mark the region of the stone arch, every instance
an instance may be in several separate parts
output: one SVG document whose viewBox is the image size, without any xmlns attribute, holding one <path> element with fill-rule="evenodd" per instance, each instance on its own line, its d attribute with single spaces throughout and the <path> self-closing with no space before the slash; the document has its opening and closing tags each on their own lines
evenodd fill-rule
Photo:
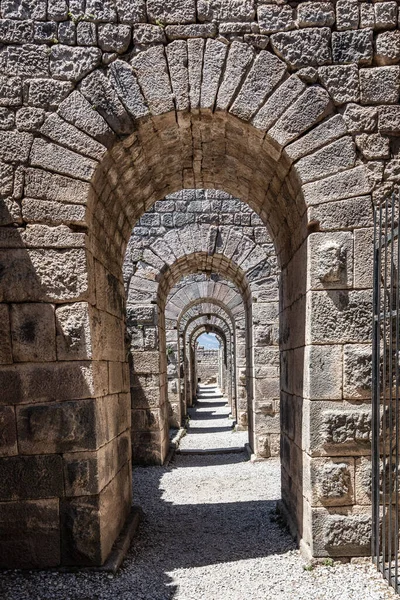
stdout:
<svg viewBox="0 0 400 600">
<path fill-rule="evenodd" d="M 24 502 L 24 511 L 51 529 L 50 552 L 24 553 L 31 533 L 22 524 L 18 536 L 24 543 L 7 566 L 51 566 L 61 564 L 103 564 L 130 509 L 129 382 L 124 339 L 125 327 L 122 261 L 133 224 L 151 206 L 168 193 L 190 187 L 225 189 L 249 204 L 269 228 L 282 272 L 281 309 L 283 461 L 283 504 L 305 549 L 313 555 L 365 553 L 369 542 L 358 535 L 364 509 L 343 485 L 339 501 L 324 495 L 324 463 L 331 457 L 345 458 L 346 470 L 354 474 L 354 458 L 368 453 L 364 435 L 345 435 L 345 447 L 336 445 L 335 424 L 339 414 L 357 424 L 370 409 L 360 401 L 360 391 L 341 375 L 357 358 L 352 346 L 369 347 L 370 282 L 364 272 L 353 272 L 353 230 L 370 223 L 370 192 L 382 182 L 382 170 L 389 181 L 396 177 L 394 164 L 368 165 L 364 141 L 356 140 L 363 152 L 356 154 L 354 136 L 362 128 L 360 113 L 371 118 L 374 132 L 376 116 L 356 104 L 354 121 L 341 117 L 330 95 L 311 72 L 290 75 L 280 53 L 293 70 L 297 68 L 284 48 L 285 32 L 273 40 L 273 52 L 234 42 L 226 45 L 216 40 L 183 40 L 139 52 L 130 62 L 122 57 L 103 71 L 98 67 L 100 51 L 73 63 L 72 76 L 66 76 L 62 47 L 51 51 L 53 79 L 73 79 L 80 84 L 33 132 L 2 133 L 7 148 L 2 154 L 18 186 L 21 163 L 25 168 L 21 207 L 13 196 L 2 201 L 5 225 L 2 231 L 4 273 L 1 294 L 5 336 L 1 377 L 3 414 L 9 424 L 2 465 L 21 460 L 32 470 L 42 468 L 49 474 L 50 488 L 44 492 L 38 482 L 17 494 L 5 490 L 3 513 L 16 523 L 20 517 L 18 501 Z M 360 69 L 363 104 L 380 105 L 379 85 L 392 70 L 382 73 L 368 67 Z M 10 346 L 11 330 L 16 339 L 26 318 L 25 310 L 43 324 L 45 341 Z M 22 49 L 6 46 L 0 50 L 6 76 L 25 77 Z M 46 78 L 50 74 L 47 47 L 35 47 L 35 70 Z M 379 110 L 380 132 L 396 127 L 397 114 Z M 359 543 L 351 546 L 334 532 L 337 522 L 345 523 Z M 204 247 L 201 263 L 206 270 L 213 262 Z M 157 388 L 155 379 L 140 382 L 149 391 Z M 79 533 L 90 522 L 91 532 L 85 539 Z M 259 373 L 265 374 L 265 356 L 260 356 Z M 68 436 L 79 415 L 73 443 Z M 112 467 L 105 469 L 106 456 L 112 456 Z M 33 198 L 54 204 L 49 206 L 29 201 Z M 326 368 L 335 375 L 327 385 Z M 154 363 L 148 363 L 146 373 L 151 376 Z M 249 279 L 254 297 L 258 287 Z M 311 481 L 322 483 L 316 492 Z"/>
<path fill-rule="evenodd" d="M 229 328 L 226 333 L 222 328 L 219 327 L 217 321 L 216 322 L 204 324 L 199 324 L 191 334 L 189 344 L 192 355 L 191 360 L 192 366 L 193 388 L 200 379 L 200 374 L 198 371 L 198 350 L 199 352 L 198 340 L 202 333 L 214 333 L 219 342 L 220 346 L 218 351 L 218 361 L 217 380 L 216 382 L 223 394 L 225 393 L 228 378 L 231 377 L 228 360 L 230 342 L 227 337 L 230 333 Z"/>
</svg>

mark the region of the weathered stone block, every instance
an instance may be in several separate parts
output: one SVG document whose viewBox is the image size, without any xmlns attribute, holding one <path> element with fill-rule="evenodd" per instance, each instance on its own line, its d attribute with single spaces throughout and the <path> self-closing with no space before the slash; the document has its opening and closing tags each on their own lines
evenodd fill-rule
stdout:
<svg viewBox="0 0 400 600">
<path fill-rule="evenodd" d="M 284 146 L 298 138 L 302 133 L 321 120 L 331 111 L 331 103 L 330 98 L 326 91 L 320 87 L 314 86 L 307 89 L 300 97 L 278 120 L 268 133 L 279 145 Z"/>
<path fill-rule="evenodd" d="M 322 28 L 308 28 L 290 32 L 282 32 L 271 35 L 271 43 L 275 52 L 293 68 L 299 69 L 304 67 L 325 65 L 331 61 L 331 51 L 330 46 L 331 32 L 329 28 L 324 27 Z"/>
<path fill-rule="evenodd" d="M 55 142 L 66 146 L 70 149 L 96 160 L 100 160 L 106 152 L 106 148 L 101 144 L 62 119 L 59 115 L 53 113 L 49 115 L 41 129 L 41 133 Z"/>
<path fill-rule="evenodd" d="M 305 350 L 304 367 L 304 395 L 312 400 L 327 399 L 341 399 L 342 395 L 342 346 L 324 345 L 319 346 L 307 346 Z"/>
<path fill-rule="evenodd" d="M 14 131 L 0 131 L 0 159 L 4 160 L 7 162 L 27 162 L 33 139 L 33 135 L 26 133 L 22 133 Z"/>
<path fill-rule="evenodd" d="M 53 77 L 57 79 L 72 81 L 76 82 L 95 69 L 101 63 L 101 52 L 98 48 L 86 47 L 73 47 L 60 44 L 52 47 L 50 61 L 50 70 Z"/>
<path fill-rule="evenodd" d="M 379 134 L 361 134 L 356 137 L 356 144 L 359 149 L 367 160 L 386 159 L 390 157 L 390 139 Z"/>
<path fill-rule="evenodd" d="M 10 502 L 0 503 L 0 525 L 3 535 L 0 544 L 0 566 L 4 568 L 46 568 L 60 566 L 60 544 L 59 499 L 44 499 L 19 502 Z"/>
<path fill-rule="evenodd" d="M 235 22 L 252 21 L 255 16 L 255 8 L 253 0 L 242 0 L 239 2 L 236 0 L 199 0 L 197 3 L 197 13 L 199 21 L 222 21 Z"/>
<path fill-rule="evenodd" d="M 39 169 L 27 168 L 25 172 L 25 193 L 27 197 L 34 198 L 40 198 L 45 200 L 77 204 L 86 204 L 88 197 L 90 186 L 84 182 L 52 173 Z"/>
<path fill-rule="evenodd" d="M 370 69 L 360 69 L 360 95 L 362 104 L 395 104 L 399 101 L 400 83 L 400 66 L 392 66 L 378 67 Z"/>
<path fill-rule="evenodd" d="M 374 4 L 375 20 L 375 29 L 390 29 L 395 28 L 397 24 L 398 6 L 396 1 L 383 1 L 385 2 L 376 3 Z"/>
<path fill-rule="evenodd" d="M 22 104 L 22 81 L 20 77 L 8 77 L 2 75 L 0 78 L 0 106 L 18 106 Z"/>
<path fill-rule="evenodd" d="M 351 229 L 358 226 L 365 227 L 373 226 L 372 205 L 371 196 L 362 196 L 339 201 L 310 207 L 308 211 L 308 220 L 313 221 L 315 220 L 319 222 L 320 230 Z"/>
<path fill-rule="evenodd" d="M 38 132 L 43 123 L 45 118 L 45 111 L 40 108 L 25 107 L 18 110 L 16 114 L 16 126 L 18 130 L 22 131 L 33 132 Z"/>
<path fill-rule="evenodd" d="M 349 102 L 358 102 L 359 98 L 359 82 L 358 69 L 356 65 L 336 65 L 334 66 L 330 66 L 320 67 L 318 70 L 319 77 L 322 84 L 327 90 L 335 103 L 339 105 Z"/>
<path fill-rule="evenodd" d="M 311 315 L 311 322 L 306 337 L 308 343 L 346 343 L 369 342 L 371 335 L 371 310 L 372 292 L 366 290 L 358 291 L 343 291 L 329 290 L 331 291 L 309 292 L 308 304 Z"/>
<path fill-rule="evenodd" d="M 370 398 L 372 391 L 372 350 L 370 345 L 352 345 L 344 345 L 344 369 L 343 392 L 344 397 L 349 399 L 362 398 Z"/>
<path fill-rule="evenodd" d="M 298 140 L 286 147 L 285 151 L 292 160 L 296 160 L 310 153 L 343 136 L 347 131 L 346 125 L 342 116 L 340 115 L 335 115 L 325 121 L 320 125 L 304 135 Z"/>
<path fill-rule="evenodd" d="M 69 402 L 39 404 L 17 407 L 17 422 L 19 446 L 21 452 L 25 454 L 44 454 L 61 453 L 73 451 L 92 450 L 97 449 L 96 422 L 96 400 L 78 400 Z"/>
<path fill-rule="evenodd" d="M 13 357 L 15 362 L 19 362 L 52 361 L 56 360 L 55 343 L 55 323 L 54 306 L 50 304 L 37 304 L 29 303 L 27 304 L 15 304 L 11 305 L 11 329 L 13 349 Z"/>
<path fill-rule="evenodd" d="M 260 32 L 263 34 L 267 34 L 295 29 L 294 11 L 291 6 L 285 5 L 281 6 L 273 5 L 260 5 L 257 10 L 258 21 L 260 28 Z"/>
<path fill-rule="evenodd" d="M 149 19 L 152 23 L 156 23 L 160 22 L 164 24 L 170 24 L 177 23 L 181 24 L 188 23 L 196 22 L 196 5 L 195 0 L 174 0 L 167 5 L 163 0 L 147 0 L 147 12 Z"/>
<path fill-rule="evenodd" d="M 88 181 L 90 181 L 97 166 L 97 162 L 91 159 L 82 156 L 63 147 L 53 143 L 48 143 L 41 139 L 35 138 L 30 156 L 30 165 L 40 167 L 46 169 L 53 170 L 59 173 Z M 19 134 L 22 135 L 29 135 L 27 134 Z"/>
<path fill-rule="evenodd" d="M 360 514 L 331 514 L 322 512 L 322 509 L 313 509 L 313 525 L 320 533 L 314 537 L 313 544 L 313 552 L 319 556 L 370 556 L 371 534 L 371 518 L 369 514 L 363 514 L 360 510 Z"/>
<path fill-rule="evenodd" d="M 140 22 L 146 22 L 146 4 L 145 0 L 117 0 L 115 1 L 119 22 L 130 24 Z"/>
<path fill-rule="evenodd" d="M 331 2 L 312 2 L 310 1 L 299 4 L 297 8 L 297 23 L 299 27 L 325 27 L 323 26 L 331 27 L 335 22 L 335 13 L 333 5 Z"/>
<path fill-rule="evenodd" d="M 353 133 L 364 132 L 372 132 L 377 128 L 378 109 L 374 107 L 363 107 L 356 104 L 347 104 L 343 117 L 349 132 Z M 390 110 L 388 106 L 386 110 Z"/>
<path fill-rule="evenodd" d="M 295 166 L 296 171 L 301 181 L 305 183 L 323 178 L 338 172 L 354 167 L 356 160 L 356 150 L 355 145 L 350 136 L 346 136 L 303 158 L 298 161 Z"/>
<path fill-rule="evenodd" d="M 359 4 L 358 0 L 338 0 L 336 4 L 336 24 L 338 30 L 357 29 L 359 24 Z"/>
<path fill-rule="evenodd" d="M 333 61 L 339 63 L 354 63 L 362 65 L 371 63 L 373 56 L 373 34 L 372 30 L 365 29 L 354 31 L 341 31 L 332 33 L 332 53 Z"/>
<path fill-rule="evenodd" d="M 57 455 L 51 455 L 49 456 L 19 456 L 4 458 L 0 459 L 0 501 L 21 500 L 59 497 L 64 494 L 64 483 L 61 457 Z"/>
<path fill-rule="evenodd" d="M 163 47 L 156 46 L 141 53 L 134 58 L 131 63 L 148 104 L 152 114 L 158 115 L 174 109 L 172 97 L 172 93 L 166 60 Z"/>
<path fill-rule="evenodd" d="M 0 50 L 0 69 L 3 75 L 34 77 L 44 77 L 49 76 L 49 63 L 50 49 L 46 46 L 42 46 L 27 44 L 21 46 L 5 45 Z"/>
<path fill-rule="evenodd" d="M 98 42 L 101 49 L 106 52 L 116 52 L 120 54 L 126 52 L 129 46 L 131 39 L 131 27 L 127 25 L 103 24 L 105 25 L 99 25 L 98 32 L 99 39 Z"/>
<path fill-rule="evenodd" d="M 353 235 L 349 232 L 339 232 L 330 234 L 315 233 L 310 235 L 308 239 L 309 256 L 308 281 L 308 285 L 313 289 L 342 289 L 346 287 L 352 287 L 353 281 Z"/>
<path fill-rule="evenodd" d="M 305 464 L 303 468 L 306 492 L 309 496 L 313 506 L 337 506 L 350 505 L 355 503 L 354 492 L 354 459 L 341 457 L 330 459 L 313 459 Z"/>
<path fill-rule="evenodd" d="M 90 330 L 89 309 L 88 304 L 84 303 L 74 303 L 57 308 L 55 315 L 57 327 L 57 354 L 58 360 L 82 360 L 92 358 L 91 329 Z"/>
<path fill-rule="evenodd" d="M 374 183 L 371 174 L 365 166 L 362 165 L 329 177 L 320 181 L 309 183 L 303 185 L 303 192 L 305 200 L 308 206 L 341 199 L 348 198 L 362 194 L 368 194 L 372 191 Z"/>
<path fill-rule="evenodd" d="M 375 42 L 375 58 L 378 65 L 390 65 L 400 63 L 400 30 L 388 31 L 377 35 Z"/>
</svg>

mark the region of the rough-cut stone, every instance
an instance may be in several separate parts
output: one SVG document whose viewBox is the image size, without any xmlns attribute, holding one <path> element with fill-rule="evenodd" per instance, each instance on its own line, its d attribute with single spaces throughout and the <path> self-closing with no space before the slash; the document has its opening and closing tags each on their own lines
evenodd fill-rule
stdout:
<svg viewBox="0 0 400 600">
<path fill-rule="evenodd" d="M 5 163 L 0 162 L 0 196 L 7 196 L 12 192 L 13 188 L 14 174 L 12 166 Z"/>
<path fill-rule="evenodd" d="M 80 80 L 86 75 L 95 69 L 101 63 L 101 51 L 97 48 L 87 47 L 74 47 L 60 44 L 52 47 L 51 51 L 50 66 L 51 74 L 57 79 L 67 80 L 76 82 Z"/>
<path fill-rule="evenodd" d="M 47 0 L 37 0 L 33 3 L 27 2 L 23 0 L 2 0 L 1 7 L 2 16 L 6 18 L 22 20 L 24 19 L 41 20 L 46 20 Z"/>
<path fill-rule="evenodd" d="M 28 133 L 24 133 L 13 131 L 0 131 L 0 160 L 4 160 L 8 162 L 27 162 L 33 139 L 32 135 Z"/>
<path fill-rule="evenodd" d="M 207 40 L 205 47 L 203 62 L 203 76 L 201 88 L 200 104 L 202 108 L 208 108 L 213 109 L 216 100 L 221 72 L 228 49 L 226 45 L 215 40 Z"/>
<path fill-rule="evenodd" d="M 116 9 L 117 9 L 118 18 L 121 23 L 125 23 L 129 24 L 141 22 L 146 22 L 146 4 L 145 0 L 115 0 Z"/>
<path fill-rule="evenodd" d="M 365 30 L 332 32 L 332 54 L 334 62 L 343 63 L 356 63 L 362 65 L 371 64 L 373 56 L 373 31 L 366 29 Z"/>
<path fill-rule="evenodd" d="M 369 108 L 360 106 L 356 104 L 348 104 L 346 107 L 343 117 L 349 132 L 351 133 L 366 132 L 372 132 L 376 129 L 378 118 L 378 112 L 376 108 Z"/>
<path fill-rule="evenodd" d="M 80 131 L 72 125 L 68 123 L 56 114 L 51 114 L 46 120 L 40 131 L 41 133 L 57 143 L 62 144 L 75 151 L 95 159 L 101 159 L 107 149 L 89 136 Z"/>
<path fill-rule="evenodd" d="M 33 41 L 33 25 L 31 21 L 16 21 L 8 19 L 0 19 L 0 43 L 28 43 Z"/>
<path fill-rule="evenodd" d="M 253 125 L 258 128 L 268 130 L 277 120 L 292 104 L 300 95 L 305 89 L 305 85 L 295 74 L 281 84 L 278 88 L 268 99 L 253 119 Z"/>
<path fill-rule="evenodd" d="M 46 169 L 53 170 L 61 174 L 67 175 L 88 181 L 90 181 L 96 168 L 97 164 L 93 159 L 86 158 L 67 149 L 52 143 L 46 143 L 43 139 L 35 138 L 30 157 L 30 165 L 40 167 Z"/>
<path fill-rule="evenodd" d="M 54 306 L 47 304 L 35 304 L 15 304 L 11 306 L 11 329 L 14 361 L 19 362 L 52 361 L 56 360 L 55 337 L 55 327 Z"/>
<path fill-rule="evenodd" d="M 360 150 L 365 158 L 369 160 L 385 159 L 390 158 L 390 141 L 388 137 L 385 137 L 380 134 L 361 134 L 355 137 L 357 146 Z"/>
<path fill-rule="evenodd" d="M 371 398 L 372 388 L 372 353 L 370 345 L 362 345 L 353 344 L 344 346 L 344 360 L 343 364 L 344 368 L 343 381 L 343 396 L 350 399 L 361 398 L 359 399 Z"/>
<path fill-rule="evenodd" d="M 113 133 L 105 120 L 86 99 L 80 92 L 74 90 L 60 105 L 58 111 L 59 115 L 67 121 L 93 137 L 100 142 L 107 145 L 113 137 Z"/>
<path fill-rule="evenodd" d="M 22 81 L 20 77 L 12 77 L 0 76 L 0 106 L 18 106 L 22 104 Z"/>
<path fill-rule="evenodd" d="M 41 46 L 27 44 L 20 46 L 4 46 L 0 48 L 0 70 L 3 75 L 37 77 L 47 77 L 49 74 L 49 63 L 50 49 L 46 46 Z"/>
<path fill-rule="evenodd" d="M 202 70 L 205 41 L 202 39 L 191 39 L 187 41 L 188 57 L 188 65 L 189 87 L 189 91 L 190 105 L 192 109 L 198 109 L 200 106 L 201 84 L 202 76 Z"/>
<path fill-rule="evenodd" d="M 359 4 L 358 0 L 338 0 L 336 4 L 336 25 L 338 30 L 357 29 L 359 24 Z"/>
<path fill-rule="evenodd" d="M 135 75 L 131 67 L 124 61 L 116 60 L 118 61 L 113 62 L 110 68 L 110 80 L 119 98 L 129 113 L 136 119 L 145 116 L 150 113 L 146 105 Z"/>
<path fill-rule="evenodd" d="M 190 39 L 197 38 L 199 37 L 204 38 L 215 37 L 217 33 L 217 26 L 213 23 L 208 23 L 204 24 L 176 25 L 167 25 L 165 29 L 165 34 L 169 40 Z"/>
<path fill-rule="evenodd" d="M 319 77 L 322 84 L 326 88 L 335 104 L 340 105 L 349 102 L 359 102 L 359 73 L 356 65 L 336 65 L 334 66 L 330 66 L 320 67 L 318 70 Z"/>
<path fill-rule="evenodd" d="M 392 0 L 390 1 L 386 1 L 379 3 L 374 4 L 375 20 L 375 29 L 381 30 L 384 29 L 391 29 L 397 27 L 398 6 L 396 1 Z"/>
<path fill-rule="evenodd" d="M 239 87 L 243 77 L 254 56 L 254 51 L 245 44 L 238 42 L 233 42 L 230 47 L 228 57 L 226 63 L 226 68 L 219 90 L 217 100 L 217 108 L 221 110 L 227 110 L 229 107 L 235 94 Z"/>
<path fill-rule="evenodd" d="M 89 192 L 89 185 L 86 183 L 39 169 L 35 169 L 27 168 L 25 175 L 25 193 L 28 197 L 59 202 L 69 202 L 73 204 L 86 204 Z"/>
<path fill-rule="evenodd" d="M 308 88 L 292 106 L 284 113 L 270 130 L 268 134 L 282 146 L 292 142 L 313 125 L 320 121 L 330 112 L 331 106 L 330 97 L 323 88 L 315 86 Z"/>
<path fill-rule="evenodd" d="M 68 82 L 60 82 L 47 79 L 32 79 L 29 84 L 29 89 L 27 97 L 29 105 L 47 110 L 52 109 L 56 109 L 58 106 L 72 90 L 72 85 Z"/>
<path fill-rule="evenodd" d="M 197 5 L 197 9 L 198 19 L 201 21 L 226 21 L 230 22 L 251 21 L 254 19 L 255 13 L 255 8 L 253 0 L 198 0 Z"/>
<path fill-rule="evenodd" d="M 386 66 L 360 70 L 360 91 L 362 104 L 395 104 L 399 101 L 400 85 L 400 66 Z"/>
<path fill-rule="evenodd" d="M 370 196 L 362 196 L 339 201 L 310 207 L 308 213 L 309 221 L 318 221 L 320 230 L 351 229 L 358 226 L 365 227 L 371 226 L 373 222 L 372 211 L 372 201 Z"/>
<path fill-rule="evenodd" d="M 166 48 L 166 52 L 168 63 L 168 67 L 171 79 L 172 90 L 174 95 L 174 99 L 177 110 L 187 110 L 189 107 L 189 80 L 187 64 L 188 64 L 187 45 L 184 40 L 178 40 L 169 44 Z"/>
<path fill-rule="evenodd" d="M 351 137 L 347 136 L 326 146 L 320 150 L 299 160 L 296 164 L 296 171 L 303 183 L 324 178 L 337 172 L 345 170 L 355 165 L 356 157 L 355 145 Z"/>
<path fill-rule="evenodd" d="M 324 65 L 331 61 L 331 51 L 330 46 L 331 32 L 329 28 L 308 28 L 292 32 L 281 32 L 271 35 L 271 43 L 275 52 L 293 68 L 299 69 L 303 67 Z"/>
<path fill-rule="evenodd" d="M 86 226 L 85 215 L 86 211 L 84 206 L 73 204 L 66 204 L 59 202 L 45 201 L 29 198 L 22 199 L 22 213 L 24 221 L 28 223 L 45 223 L 51 225 L 73 225 Z"/>
<path fill-rule="evenodd" d="M 292 160 L 296 160 L 308 154 L 337 139 L 347 133 L 346 123 L 341 115 L 335 115 L 325 121 L 317 127 L 313 129 L 308 133 L 304 135 L 298 140 L 286 147 L 285 151 Z"/>
<path fill-rule="evenodd" d="M 229 112 L 242 119 L 249 120 L 282 79 L 286 71 L 284 63 L 268 51 L 261 51 L 255 60 L 238 95 Z"/>
<path fill-rule="evenodd" d="M 133 36 L 133 40 L 134 44 L 143 45 L 147 44 L 164 43 L 166 42 L 165 33 L 163 28 L 158 25 L 146 24 L 138 24 L 134 27 Z"/>
<path fill-rule="evenodd" d="M 281 6 L 273 5 L 262 5 L 258 7 L 257 14 L 261 34 L 268 34 L 280 31 L 287 31 L 295 28 L 294 10 L 288 5 Z"/>
<path fill-rule="evenodd" d="M 93 23 L 85 21 L 82 21 L 77 24 L 76 30 L 77 44 L 80 46 L 97 46 L 98 41 L 97 36 L 96 25 Z"/>
<path fill-rule="evenodd" d="M 333 5 L 331 2 L 316 2 L 306 1 L 306 2 L 299 4 L 297 8 L 297 25 L 300 27 L 325 27 L 323 26 L 331 27 L 335 22 L 335 13 Z"/>
<path fill-rule="evenodd" d="M 99 45 L 102 50 L 106 52 L 116 52 L 121 54 L 127 51 L 131 40 L 131 27 L 127 25 L 103 24 L 105 25 L 99 25 L 98 31 Z"/>
<path fill-rule="evenodd" d="M 372 191 L 374 182 L 371 174 L 365 166 L 361 165 L 354 168 L 318 181 L 303 185 L 303 193 L 307 204 L 310 205 L 357 196 L 361 194 L 368 194 Z"/>
<path fill-rule="evenodd" d="M 131 64 L 137 76 L 139 83 L 150 108 L 152 114 L 157 115 L 174 109 L 171 86 L 163 47 L 156 46 L 143 52 L 133 59 Z"/>
<path fill-rule="evenodd" d="M 179 24 L 190 23 L 196 21 L 196 4 L 195 0 L 174 0 L 167 4 L 162 0 L 147 0 L 147 12 L 149 19 L 152 23 L 156 23 L 160 22 L 164 24 L 168 24 L 179 23 Z"/>
<path fill-rule="evenodd" d="M 388 31 L 380 34 L 376 37 L 375 44 L 376 51 L 375 56 L 377 64 L 382 66 L 396 64 L 400 62 L 400 30 Z"/>
</svg>

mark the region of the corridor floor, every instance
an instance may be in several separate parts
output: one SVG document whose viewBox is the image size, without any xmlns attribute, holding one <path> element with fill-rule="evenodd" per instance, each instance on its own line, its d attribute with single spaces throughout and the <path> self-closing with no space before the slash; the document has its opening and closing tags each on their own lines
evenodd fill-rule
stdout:
<svg viewBox="0 0 400 600">
<path fill-rule="evenodd" d="M 176 455 L 169 467 L 133 468 L 134 500 L 145 510 L 145 517 L 122 568 L 116 576 L 99 573 L 17 572 L 0 572 L 0 600 L 309 600 L 387 600 L 398 597 L 383 583 L 370 563 L 321 566 L 308 570 L 292 539 L 276 520 L 275 506 L 280 492 L 280 467 L 277 459 L 251 464 L 245 452 L 231 454 L 225 453 L 202 455 Z M 204 436 L 214 436 L 211 447 L 225 447 L 227 435 L 236 435 L 221 429 L 218 418 L 210 418 Z M 196 447 L 194 436 L 200 435 L 196 423 L 203 420 L 203 416 L 193 411 L 193 428 L 186 437 L 185 444 L 188 448 Z M 198 411 L 206 407 L 199 402 Z"/>
<path fill-rule="evenodd" d="M 233 427 L 234 423 L 229 417 L 230 409 L 220 390 L 214 385 L 201 385 L 199 389 L 196 406 L 188 409 L 190 418 L 188 430 L 189 434 L 182 438 L 179 449 L 185 453 L 207 450 L 215 451 L 219 449 L 244 449 L 244 445 L 248 440 L 248 435 L 247 431 L 236 431 Z"/>
</svg>

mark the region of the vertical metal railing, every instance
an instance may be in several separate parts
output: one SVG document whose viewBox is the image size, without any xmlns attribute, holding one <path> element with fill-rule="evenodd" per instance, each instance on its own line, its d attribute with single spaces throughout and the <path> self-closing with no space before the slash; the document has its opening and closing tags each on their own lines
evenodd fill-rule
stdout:
<svg viewBox="0 0 400 600">
<path fill-rule="evenodd" d="M 399 575 L 399 424 L 399 346 L 400 342 L 399 321 L 399 282 L 400 249 L 399 240 L 399 194 L 393 194 L 392 198 L 375 207 L 374 230 L 373 326 L 372 375 L 373 401 L 372 410 L 372 554 L 377 567 L 391 586 L 398 592 L 400 588 Z"/>
</svg>

